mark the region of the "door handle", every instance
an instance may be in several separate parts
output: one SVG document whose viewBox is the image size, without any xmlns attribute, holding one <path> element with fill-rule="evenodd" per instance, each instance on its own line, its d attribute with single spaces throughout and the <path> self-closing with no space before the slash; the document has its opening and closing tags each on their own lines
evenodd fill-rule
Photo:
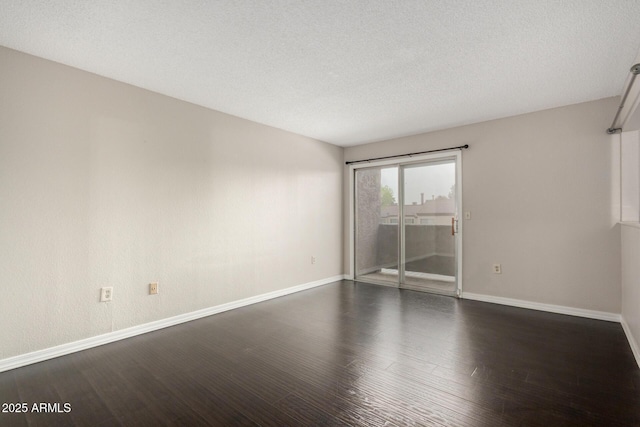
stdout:
<svg viewBox="0 0 640 427">
<path fill-rule="evenodd" d="M 452 217 L 451 220 L 451 235 L 454 236 L 455 234 L 455 217 Z"/>
</svg>

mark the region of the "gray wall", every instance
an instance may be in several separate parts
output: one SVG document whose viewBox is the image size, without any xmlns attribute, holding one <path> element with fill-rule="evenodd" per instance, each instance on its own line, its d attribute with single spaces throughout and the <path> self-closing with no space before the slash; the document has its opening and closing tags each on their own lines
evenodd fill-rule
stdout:
<svg viewBox="0 0 640 427">
<path fill-rule="evenodd" d="M 636 223 L 632 225 L 624 225 L 621 227 L 622 239 L 622 317 L 628 332 L 631 336 L 630 342 L 639 365 L 640 365 L 640 263 L 640 224 Z"/>
<path fill-rule="evenodd" d="M 640 367 L 640 223 L 638 223 L 638 193 L 640 186 L 638 172 L 640 168 L 640 159 L 637 155 L 640 142 L 640 108 L 636 108 L 632 118 L 624 126 L 625 132 L 619 135 L 621 147 L 621 156 L 617 171 L 620 175 L 621 192 L 620 209 L 622 213 L 622 219 L 630 221 L 621 226 L 621 242 L 622 302 L 622 321 L 638 364 Z M 629 207 L 628 202 L 632 200 L 636 202 Z M 636 61 L 640 61 L 640 55 Z M 629 215 L 632 211 L 635 215 Z M 629 197 L 630 193 L 634 197 Z M 617 139 L 618 135 L 613 136 Z"/>
<path fill-rule="evenodd" d="M 346 148 L 344 160 L 355 160 L 469 144 L 471 149 L 463 151 L 463 207 L 473 215 L 463 223 L 463 284 L 465 292 L 616 313 L 621 310 L 620 235 L 611 207 L 617 178 L 612 178 L 613 142 L 605 132 L 618 105 L 617 97 L 599 100 L 419 135 Z M 502 275 L 492 274 L 492 263 L 502 263 Z M 350 272 L 349 259 L 345 257 L 345 270 Z M 348 233 L 344 246 L 348 249 Z M 349 194 L 346 182 L 344 193 Z"/>
<path fill-rule="evenodd" d="M 0 47 L 0 288 L 0 355 L 1 359 L 201 309 L 342 274 L 342 180 L 343 152 L 341 148 L 210 110 Z M 114 286 L 113 303 L 98 303 L 100 286 Z M 160 295 L 148 296 L 148 282 L 160 282 Z"/>
</svg>

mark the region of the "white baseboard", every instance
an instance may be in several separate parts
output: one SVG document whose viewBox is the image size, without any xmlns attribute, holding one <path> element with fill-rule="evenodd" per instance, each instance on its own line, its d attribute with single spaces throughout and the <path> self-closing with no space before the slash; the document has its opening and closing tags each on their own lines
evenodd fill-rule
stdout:
<svg viewBox="0 0 640 427">
<path fill-rule="evenodd" d="M 533 302 L 522 300 L 507 298 L 488 295 L 463 292 L 461 298 L 504 305 L 535 310 L 562 314 L 621 323 L 622 318 L 620 314 L 614 313 L 591 310 L 541 303 Z"/>
<path fill-rule="evenodd" d="M 238 308 L 276 298 L 342 280 L 347 275 L 338 275 L 332 277 L 311 282 L 276 291 L 271 292 L 211 307 L 167 318 L 77 341 L 4 359 L 0 360 L 0 372 L 2 372 L 76 352 L 161 329 Z"/>
<path fill-rule="evenodd" d="M 623 316 L 621 319 L 621 324 L 625 333 L 637 363 L 638 367 L 640 367 L 640 347 L 634 337 L 629 326 Z"/>
</svg>

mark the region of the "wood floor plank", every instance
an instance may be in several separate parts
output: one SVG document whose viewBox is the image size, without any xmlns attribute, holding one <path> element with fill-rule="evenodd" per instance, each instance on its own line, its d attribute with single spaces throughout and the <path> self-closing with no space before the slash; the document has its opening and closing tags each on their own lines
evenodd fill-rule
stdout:
<svg viewBox="0 0 640 427">
<path fill-rule="evenodd" d="M 211 425 L 230 426 L 256 426 L 257 424 L 253 422 L 242 413 L 234 408 L 232 404 L 226 400 L 224 395 L 219 395 L 212 393 L 205 387 L 183 375 L 166 374 L 159 379 L 162 384 L 173 392 L 173 399 L 180 401 L 188 406 L 204 420 Z"/>
<path fill-rule="evenodd" d="M 50 372 L 51 368 L 56 363 L 37 363 L 30 369 L 18 369 L 14 371 L 14 376 L 21 401 L 28 404 L 29 410 L 26 415 L 29 426 L 57 426 L 74 425 L 73 419 L 70 412 L 64 412 L 62 399 L 55 388 L 54 384 L 50 379 Z"/>
<path fill-rule="evenodd" d="M 114 420 L 116 417 L 81 371 L 73 368 L 73 364 L 61 363 L 59 368 L 55 373 L 49 376 L 49 380 L 56 390 L 63 401 L 69 403 L 71 407 L 70 415 L 76 425 L 88 425 L 99 421 Z M 66 359 L 61 358 L 50 362 L 55 362 Z"/>
<path fill-rule="evenodd" d="M 337 418 L 320 408 L 314 406 L 305 400 L 293 393 L 292 393 L 276 403 L 276 407 L 283 412 L 295 419 L 300 425 L 309 426 L 343 426 L 344 424 Z"/>
<path fill-rule="evenodd" d="M 212 395 L 223 396 L 226 403 L 255 423 L 262 426 L 271 426 L 275 427 L 296 426 L 297 424 L 295 420 L 286 414 L 276 411 L 273 405 L 260 398 L 249 389 L 246 389 L 219 371 L 208 371 L 204 372 L 200 369 L 195 369 L 186 375 L 188 378 L 206 388 Z"/>
<path fill-rule="evenodd" d="M 490 396 L 486 397 L 494 404 L 488 408 L 459 396 L 434 388 L 425 387 L 419 382 L 414 381 L 387 371 L 374 371 L 353 383 L 341 383 L 342 386 L 356 393 L 361 393 L 364 400 L 376 400 L 383 396 L 389 398 L 389 390 L 393 390 L 392 397 L 396 407 L 404 413 L 413 413 L 428 420 L 436 420 L 446 425 L 480 425 L 489 419 L 493 425 L 500 425 L 503 401 Z"/>
<path fill-rule="evenodd" d="M 261 425 L 266 426 L 362 425 L 373 426 L 537 426 L 640 425 L 640 372 L 620 324 L 496 305 L 346 281 L 343 281 L 238 309 L 0 374 L 0 395 L 2 402 L 71 403 L 71 413 L 0 414 L 0 425 L 155 426 Z"/>
<path fill-rule="evenodd" d="M 18 389 L 14 376 L 15 371 L 11 371 L 0 374 L 0 404 L 7 405 L 0 412 L 0 425 L 28 426 L 26 414 L 22 409 L 22 403 L 24 403 L 21 398 Z M 19 409 L 15 406 L 20 405 Z"/>
</svg>

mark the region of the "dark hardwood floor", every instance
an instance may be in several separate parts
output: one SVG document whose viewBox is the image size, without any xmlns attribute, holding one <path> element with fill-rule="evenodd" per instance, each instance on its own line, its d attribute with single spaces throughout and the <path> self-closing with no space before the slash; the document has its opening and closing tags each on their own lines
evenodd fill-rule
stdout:
<svg viewBox="0 0 640 427">
<path fill-rule="evenodd" d="M 28 414 L 0 414 L 0 425 L 12 426 L 214 425 L 317 426 L 331 425 L 566 426 L 617 426 L 640 425 L 640 373 L 620 324 L 546 313 L 344 281 L 217 315 L 0 374 L 1 403 L 29 403 Z M 31 405 L 38 403 L 70 403 L 70 413 L 31 413 Z"/>
</svg>

